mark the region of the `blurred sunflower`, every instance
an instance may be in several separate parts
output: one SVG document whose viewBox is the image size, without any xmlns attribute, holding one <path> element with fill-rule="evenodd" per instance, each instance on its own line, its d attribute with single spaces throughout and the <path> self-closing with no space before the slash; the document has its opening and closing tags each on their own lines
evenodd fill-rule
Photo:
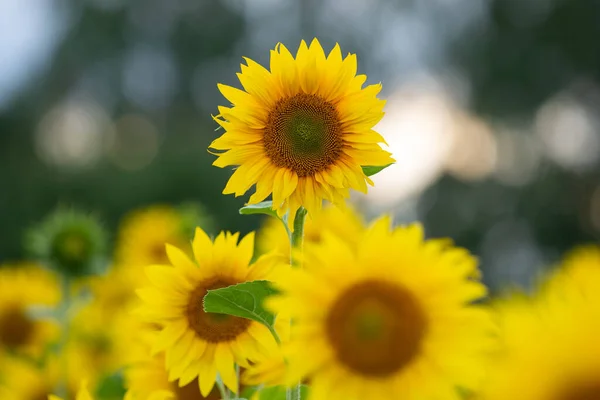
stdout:
<svg viewBox="0 0 600 400">
<path fill-rule="evenodd" d="M 117 266 L 132 267 L 144 267 L 151 264 L 170 264 L 165 251 L 165 243 L 169 243 L 182 249 L 186 254 L 191 254 L 189 233 L 185 229 L 188 225 L 176 208 L 164 205 L 157 205 L 134 211 L 123 219 L 119 232 L 115 256 Z"/>
<path fill-rule="evenodd" d="M 343 206 L 337 207 L 329 206 L 306 220 L 304 228 L 304 239 L 306 243 L 320 242 L 324 229 L 332 232 L 353 247 L 360 236 L 359 234 L 364 228 L 364 223 L 362 218 L 351 206 Z M 267 218 L 263 226 L 257 233 L 257 249 L 262 253 L 273 251 L 288 257 L 290 253 L 290 245 L 288 236 L 285 228 L 281 222 L 274 218 Z"/>
<path fill-rule="evenodd" d="M 207 396 L 213 388 L 218 372 L 226 386 L 236 392 L 238 384 L 233 362 L 243 366 L 247 366 L 247 360 L 260 358 L 262 353 L 268 354 L 276 351 L 276 343 L 265 325 L 250 320 L 219 314 L 206 313 L 203 309 L 203 300 L 208 290 L 248 281 L 267 278 L 272 266 L 264 257 L 249 267 L 254 247 L 254 233 L 248 234 L 237 245 L 239 234 L 220 233 L 213 243 L 204 231 L 198 228 L 192 244 L 196 264 L 187 257 L 183 251 L 167 244 L 166 252 L 173 266 L 152 266 L 147 268 L 147 276 L 153 285 L 136 291 L 145 304 L 139 309 L 139 314 L 149 322 L 163 326 L 153 350 L 157 353 L 164 350 L 166 354 L 166 366 L 172 379 L 179 379 L 179 384 L 184 387 L 198 377 L 201 395 Z"/>
<path fill-rule="evenodd" d="M 241 383 L 248 386 L 268 386 L 284 385 L 287 368 L 287 364 L 283 353 L 280 348 L 280 351 L 271 354 L 259 360 L 253 362 L 245 368 L 241 374 Z M 280 313 L 277 317 L 274 324 L 277 333 L 282 344 L 287 344 L 290 339 L 290 334 L 291 320 L 286 313 Z"/>
<path fill-rule="evenodd" d="M 0 369 L 0 398 L 3 400 L 44 400 L 48 399 L 48 395 L 54 391 L 59 379 L 58 369 L 51 366 L 43 369 L 24 359 L 15 357 L 7 357 L 2 360 L 2 365 Z"/>
<path fill-rule="evenodd" d="M 72 320 L 68 347 L 65 353 L 68 357 L 69 367 L 73 366 L 71 373 L 79 382 L 84 377 L 93 388 L 102 378 L 113 373 L 129 364 L 134 358 L 134 353 L 133 347 L 138 340 L 140 332 L 149 328 L 133 315 L 130 308 L 124 308 L 120 310 L 113 310 L 112 314 L 107 313 L 102 304 L 94 301 L 79 310 Z M 75 374 L 77 370 L 85 371 L 85 376 Z"/>
<path fill-rule="evenodd" d="M 524 400 L 600 400 L 600 308 L 600 246 L 590 246 L 579 249 L 568 255 L 562 265 L 539 289 L 538 293 L 532 297 L 521 294 L 515 294 L 498 302 L 495 307 L 501 332 L 501 349 L 498 353 L 488 381 L 478 399 L 485 400 L 517 399 Z"/>
<path fill-rule="evenodd" d="M 256 192 L 250 197 L 249 204 L 258 203 L 272 194 L 274 208 L 280 216 L 289 211 L 291 225 L 298 208 L 303 206 L 310 212 L 320 209 L 323 198 L 340 205 L 349 195 L 349 188 L 367 193 L 367 183 L 373 183 L 364 173 L 361 166 L 385 166 L 395 161 L 378 145 L 386 140 L 371 128 L 383 117 L 384 100 L 377 99 L 382 84 L 372 85 L 362 88 L 367 76 L 357 74 L 357 61 L 355 53 L 343 58 L 338 44 L 327 56 L 316 38 L 309 46 L 302 40 L 295 58 L 281 42 L 271 52 L 270 71 L 246 57 L 247 65 L 242 65 L 238 77 L 245 91 L 224 85 L 218 85 L 220 91 L 234 106 L 220 108 L 215 121 L 227 131 L 209 147 L 220 152 L 213 165 L 220 167 L 238 166 L 224 189 L 223 194 L 243 195 L 256 183 Z"/>
<path fill-rule="evenodd" d="M 41 261 L 47 266 L 53 268 L 62 275 L 79 278 L 103 272 L 106 266 L 107 234 L 96 216 L 73 209 L 67 208 L 59 208 L 49 215 L 37 226 L 30 230 L 26 236 L 25 246 L 33 257 Z"/>
<path fill-rule="evenodd" d="M 289 364 L 288 384 L 307 377 L 311 382 L 311 398 L 316 400 L 401 399 L 461 399 L 456 387 L 474 388 L 482 377 L 482 363 L 492 343 L 490 336 L 493 328 L 489 314 L 483 307 L 470 304 L 486 295 L 486 288 L 475 279 L 479 274 L 475 259 L 463 249 L 453 247 L 447 240 L 424 240 L 422 226 L 416 225 L 390 230 L 390 219 L 384 216 L 361 235 L 355 248 L 333 235 L 325 233 L 321 242 L 305 247 L 304 269 L 290 269 L 276 281 L 283 294 L 267 299 L 267 306 L 276 312 L 289 312 L 294 323 L 290 343 L 283 349 Z"/>
<path fill-rule="evenodd" d="M 88 384 L 84 381 L 80 386 L 79 390 L 78 390 L 74 400 L 93 400 L 93 398 L 88 389 Z M 50 395 L 46 398 L 49 400 L 63 400 L 59 397 L 54 395 Z"/>
<path fill-rule="evenodd" d="M 49 342 L 57 337 L 59 327 L 53 321 L 34 318 L 31 314 L 32 309 L 39 308 L 47 308 L 51 309 L 59 303 L 61 297 L 57 278 L 53 273 L 34 264 L 17 264 L 0 267 L 0 352 L 5 351 L 15 352 L 37 358 L 41 356 Z"/>
</svg>

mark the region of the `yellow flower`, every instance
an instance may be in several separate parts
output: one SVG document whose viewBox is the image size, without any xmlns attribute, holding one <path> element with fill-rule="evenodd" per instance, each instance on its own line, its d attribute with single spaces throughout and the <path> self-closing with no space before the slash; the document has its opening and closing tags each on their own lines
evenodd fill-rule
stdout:
<svg viewBox="0 0 600 400">
<path fill-rule="evenodd" d="M 283 294 L 267 299 L 267 306 L 276 312 L 289 312 L 293 321 L 291 342 L 283 348 L 289 362 L 288 384 L 307 377 L 311 383 L 311 399 L 326 400 L 391 399 L 461 399 L 455 387 L 472 388 L 480 382 L 482 364 L 490 345 L 491 320 L 485 308 L 470 304 L 485 295 L 487 289 L 474 278 L 478 275 L 476 260 L 463 249 L 454 247 L 446 240 L 424 240 L 421 225 L 390 229 L 390 219 L 385 217 L 378 220 L 362 234 L 354 248 L 333 235 L 325 233 L 322 242 L 305 247 L 304 269 L 290 269 L 276 281 Z"/>
<path fill-rule="evenodd" d="M 101 378 L 111 374 L 130 363 L 134 358 L 133 346 L 139 340 L 138 333 L 147 327 L 133 315 L 131 308 L 125 307 L 121 310 L 112 310 L 111 314 L 102 308 L 102 304 L 93 300 L 91 303 L 81 308 L 71 321 L 71 331 L 69 335 L 69 342 L 67 348 L 63 353 L 67 358 L 71 375 L 79 381 L 83 376 L 77 375 L 77 371 L 85 371 L 85 378 L 93 388 Z"/>
<path fill-rule="evenodd" d="M 0 398 L 3 400 L 40 400 L 47 399 L 49 394 L 52 393 L 58 381 L 58 369 L 54 368 L 45 368 L 42 370 L 26 360 L 21 358 L 6 357 L 1 360 L 0 369 Z"/>
<path fill-rule="evenodd" d="M 276 343 L 268 330 L 264 325 L 250 320 L 218 314 L 204 313 L 203 300 L 208 290 L 254 280 L 266 279 L 272 264 L 262 259 L 249 266 L 254 246 L 254 233 L 249 234 L 237 244 L 239 234 L 220 233 L 213 243 L 203 230 L 198 228 L 192 245 L 196 263 L 192 262 L 181 250 L 169 245 L 165 249 L 173 266 L 152 266 L 147 269 L 147 274 L 152 286 L 136 291 L 145 304 L 138 313 L 149 322 L 160 324 L 162 328 L 154 347 L 154 352 L 165 351 L 167 367 L 171 380 L 179 379 L 179 384 L 183 387 L 198 377 L 201 394 L 207 396 L 212 389 L 218 372 L 226 386 L 235 391 L 238 385 L 233 362 L 245 367 L 249 360 L 261 358 L 262 353 L 268 354 L 276 350 Z"/>
<path fill-rule="evenodd" d="M 168 264 L 168 259 L 165 250 L 165 242 L 174 245 L 183 249 L 186 253 L 190 253 L 189 238 L 185 235 L 183 221 L 181 215 L 172 207 L 158 205 L 135 211 L 126 217 L 120 228 L 116 251 L 116 260 L 117 266 L 132 267 L 144 267 L 151 264 Z"/>
<path fill-rule="evenodd" d="M 196 377 L 189 383 L 182 387 L 179 386 L 177 381 L 171 382 L 165 367 L 165 360 L 164 353 L 153 355 L 150 354 L 153 341 L 157 338 L 154 332 L 147 331 L 142 333 L 138 338 L 139 342 L 137 348 L 139 352 L 137 358 L 125 372 L 126 387 L 128 388 L 126 399 L 131 400 L 186 400 L 195 399 L 200 400 L 204 399 L 217 400 L 221 398 L 219 391 L 215 386 L 207 397 L 202 396 L 199 389 L 199 384 Z"/>
<path fill-rule="evenodd" d="M 534 296 L 513 295 L 499 302 L 495 307 L 501 331 L 501 348 L 498 353 L 488 381 L 478 398 L 484 400 L 503 400 L 512 398 L 522 400 L 588 400 L 600 398 L 600 307 L 600 246 L 590 246 L 579 249 L 567 256 L 561 268 L 554 272 Z"/>
<path fill-rule="evenodd" d="M 89 392 L 87 382 L 83 381 L 85 382 L 82 382 L 78 391 L 76 395 L 75 400 L 93 400 L 93 398 Z M 47 400 L 62 400 L 60 397 L 53 395 L 49 395 Z"/>
<path fill-rule="evenodd" d="M 304 229 L 304 237 L 305 243 L 319 242 L 324 230 L 330 231 L 352 246 L 355 245 L 361 231 L 364 230 L 364 223 L 361 216 L 350 206 L 336 207 L 330 206 L 323 209 L 323 211 L 306 219 Z M 257 234 L 257 244 L 258 250 L 262 253 L 274 251 L 289 258 L 290 250 L 290 245 L 288 236 L 284 226 L 280 221 L 274 218 L 267 218 L 264 225 Z"/>
<path fill-rule="evenodd" d="M 250 386 L 261 386 L 259 385 L 269 386 L 284 385 L 287 365 L 284 355 L 280 350 L 248 366 L 241 374 L 241 380 L 243 384 Z M 284 313 L 280 313 L 277 317 L 275 323 L 275 329 L 279 337 L 282 344 L 287 344 L 290 339 L 290 329 L 291 319 Z"/>
<path fill-rule="evenodd" d="M 367 193 L 367 183 L 373 183 L 363 172 L 361 166 L 383 166 L 394 162 L 389 153 L 381 149 L 379 143 L 385 142 L 381 135 L 371 129 L 383 116 L 384 101 L 376 97 L 381 89 L 381 83 L 362 88 L 366 75 L 357 75 L 357 61 L 355 53 L 343 58 L 339 44 L 326 56 L 319 42 L 315 38 L 309 47 L 302 40 L 295 59 L 284 45 L 278 44 L 271 52 L 270 71 L 246 57 L 247 65 L 242 65 L 238 76 L 245 91 L 224 85 L 218 86 L 223 96 L 232 103 L 233 107 L 219 107 L 219 114 L 214 120 L 227 131 L 210 145 L 213 150 L 222 151 L 213 165 L 220 167 L 238 166 L 222 193 L 241 196 L 256 183 L 256 192 L 250 197 L 249 204 L 259 203 L 272 193 L 274 207 L 281 217 L 289 209 L 291 221 L 301 205 L 311 212 L 320 208 L 322 198 L 340 205 L 352 189 Z"/>
<path fill-rule="evenodd" d="M 8 350 L 24 354 L 33 357 L 40 357 L 46 346 L 58 334 L 58 326 L 51 321 L 46 319 L 34 319 L 30 314 L 33 308 L 39 307 L 44 308 L 51 308 L 56 306 L 60 299 L 60 292 L 56 276 L 51 272 L 33 264 L 21 264 L 0 267 L 0 352 Z"/>
</svg>

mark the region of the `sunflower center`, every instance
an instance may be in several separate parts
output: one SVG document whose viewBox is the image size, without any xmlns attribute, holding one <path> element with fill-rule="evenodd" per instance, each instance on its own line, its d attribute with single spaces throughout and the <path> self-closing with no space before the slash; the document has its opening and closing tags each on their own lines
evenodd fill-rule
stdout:
<svg viewBox="0 0 600 400">
<path fill-rule="evenodd" d="M 290 97 L 280 100 L 269 114 L 263 138 L 264 147 L 267 155 L 276 166 L 291 169 L 300 177 L 312 176 L 316 173 L 325 169 L 337 160 L 342 151 L 343 143 L 341 135 L 341 126 L 335 106 L 316 95 L 300 93 Z"/>
<path fill-rule="evenodd" d="M 572 387 L 560 393 L 556 400 L 600 400 L 600 381 L 591 383 L 589 383 Z"/>
<path fill-rule="evenodd" d="M 372 377 L 385 377 L 397 372 L 411 362 L 419 352 L 421 341 L 427 328 L 426 318 L 421 308 L 412 294 L 401 286 L 378 280 L 369 280 L 357 284 L 344 291 L 333 305 L 326 320 L 326 330 L 330 341 L 340 362 L 359 374 Z"/>
<path fill-rule="evenodd" d="M 221 398 L 218 390 L 216 387 L 211 391 L 207 397 L 203 397 L 200 392 L 199 388 L 199 384 L 196 378 L 195 380 L 184 386 L 180 388 L 176 381 L 172 385 L 173 392 L 175 393 L 175 400 L 199 400 L 203 399 L 210 400 L 217 400 Z"/>
<path fill-rule="evenodd" d="M 208 291 L 225 287 L 239 283 L 235 281 L 220 277 L 206 280 L 200 283 L 192 293 L 191 293 L 187 307 L 187 315 L 190 326 L 200 338 L 212 343 L 226 342 L 234 340 L 241 334 L 247 330 L 251 323 L 251 321 L 247 319 L 222 314 L 210 313 L 205 312 L 203 308 L 203 300 Z"/>
<path fill-rule="evenodd" d="M 22 309 L 15 307 L 9 309 L 0 316 L 0 344 L 10 348 L 13 348 L 21 346 L 29 342 L 35 330 L 35 324 L 26 314 Z"/>
</svg>

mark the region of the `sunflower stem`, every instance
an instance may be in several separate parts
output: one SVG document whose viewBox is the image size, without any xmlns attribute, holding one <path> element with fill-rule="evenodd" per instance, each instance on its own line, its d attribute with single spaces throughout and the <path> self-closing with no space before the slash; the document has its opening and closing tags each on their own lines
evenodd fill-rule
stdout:
<svg viewBox="0 0 600 400">
<path fill-rule="evenodd" d="M 304 232 L 304 227 L 307 211 L 304 207 L 300 207 L 296 213 L 296 214 L 293 226 L 293 231 L 291 235 L 290 258 L 291 265 L 295 267 L 299 267 L 300 263 L 297 258 L 294 257 L 295 252 L 299 252 L 300 254 L 303 252 Z M 288 387 L 286 390 L 286 400 L 301 400 L 301 384 L 299 383 L 294 387 Z"/>
<path fill-rule="evenodd" d="M 294 249 L 301 254 L 303 250 L 304 234 L 304 227 L 307 211 L 304 207 L 300 207 L 296 213 L 296 216 L 294 222 L 293 231 L 291 237 L 291 251 L 290 258 L 292 266 L 298 266 L 299 264 L 295 261 L 293 256 L 294 252 Z"/>
<path fill-rule="evenodd" d="M 228 400 L 230 399 L 229 392 L 226 388 L 220 376 L 217 376 L 216 383 L 218 388 L 221 395 L 222 400 Z"/>
</svg>

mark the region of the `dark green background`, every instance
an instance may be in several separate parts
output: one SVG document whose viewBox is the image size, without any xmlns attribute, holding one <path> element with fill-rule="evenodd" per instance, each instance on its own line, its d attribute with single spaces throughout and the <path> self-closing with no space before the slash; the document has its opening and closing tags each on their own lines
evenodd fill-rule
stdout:
<svg viewBox="0 0 600 400">
<path fill-rule="evenodd" d="M 213 158 L 205 149 L 218 134 L 210 115 L 219 104 L 226 104 L 215 87 L 218 81 L 233 85 L 242 55 L 267 63 L 269 50 L 280 40 L 294 50 L 301 38 L 309 40 L 318 35 L 326 49 L 339 41 L 344 51 L 358 52 L 360 70 L 369 74 L 369 82 L 403 80 L 403 70 L 381 65 L 371 46 L 385 36 L 393 44 L 398 31 L 372 17 L 376 12 L 367 13 L 361 26 L 349 26 L 331 10 L 332 1 L 262 1 L 260 18 L 242 1 L 201 0 L 196 8 L 191 1 L 173 1 L 186 7 L 166 29 L 159 28 L 162 16 L 167 20 L 170 0 L 132 1 L 110 9 L 75 0 L 56 2 L 72 12 L 71 24 L 42 72 L 32 77 L 0 112 L 0 261 L 23 258 L 22 239 L 24 231 L 60 203 L 98 212 L 111 229 L 129 209 L 157 202 L 178 203 L 191 200 L 202 202 L 221 228 L 247 231 L 258 226 L 259 217 L 239 217 L 236 211 L 245 199 L 219 195 L 230 172 L 210 166 Z M 483 16 L 449 39 L 440 34 L 438 58 L 433 65 L 454 67 L 466 76 L 472 88 L 471 111 L 485 119 L 513 121 L 529 119 L 548 98 L 581 76 L 591 88 L 600 83 L 600 2 L 593 0 L 562 0 L 534 1 L 524 7 L 524 0 L 456 1 L 373 1 L 369 7 L 380 8 L 381 12 L 413 16 L 417 9 L 431 16 L 426 23 L 437 24 L 441 33 L 471 7 L 484 7 Z M 589 213 L 592 193 L 600 183 L 599 166 L 583 172 L 571 171 L 544 160 L 536 180 L 522 187 L 506 186 L 492 179 L 474 183 L 462 182 L 446 175 L 422 194 L 418 210 L 430 236 L 448 236 L 480 255 L 483 237 L 499 224 L 498 251 L 516 253 L 507 258 L 483 258 L 484 269 L 501 268 L 505 259 L 526 270 L 557 259 L 562 253 L 576 244 L 599 240 L 599 231 L 591 224 Z M 106 61 L 107 68 L 93 78 L 95 85 L 110 93 L 115 99 L 107 109 L 112 119 L 131 112 L 147 116 L 160 131 L 162 144 L 156 159 L 145 169 L 128 172 L 103 159 L 92 168 L 68 169 L 47 165 L 34 153 L 33 136 L 41 118 L 55 105 L 73 93 L 90 71 Z M 174 92 L 165 106 L 147 108 L 131 101 L 123 92 L 123 57 L 136 44 L 169 51 L 178 73 Z M 518 237 L 529 237 L 542 258 L 519 256 Z M 157 17 L 157 29 L 137 27 L 133 14 Z M 333 10 L 341 10 L 359 3 L 338 1 Z M 194 91 L 203 93 L 203 106 L 194 101 Z M 260 27 L 264 18 L 272 32 Z M 600 117 L 600 102 L 595 103 Z"/>
</svg>

